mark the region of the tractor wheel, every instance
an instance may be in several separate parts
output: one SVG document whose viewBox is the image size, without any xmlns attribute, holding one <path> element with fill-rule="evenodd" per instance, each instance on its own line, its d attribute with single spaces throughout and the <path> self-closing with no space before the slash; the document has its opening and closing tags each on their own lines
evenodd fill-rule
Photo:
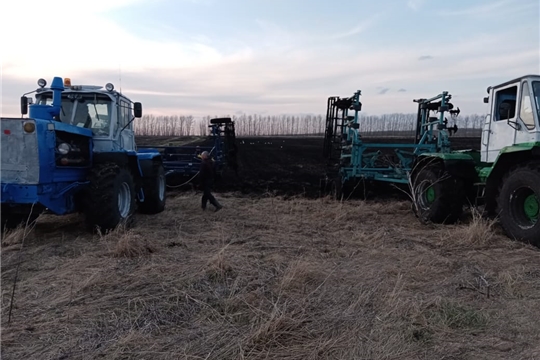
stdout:
<svg viewBox="0 0 540 360">
<path fill-rule="evenodd" d="M 147 214 L 156 214 L 164 211 L 166 202 L 166 180 L 164 167 L 159 163 L 155 171 L 155 176 L 150 177 L 143 179 L 144 202 L 139 204 L 139 212 Z"/>
<path fill-rule="evenodd" d="M 84 211 L 87 225 L 94 230 L 99 229 L 104 232 L 114 229 L 120 224 L 124 224 L 128 227 L 132 226 L 134 222 L 133 215 L 136 209 L 136 198 L 134 180 L 130 171 L 126 168 L 113 163 L 97 164 L 92 170 L 90 176 L 90 183 L 87 195 L 85 197 Z"/>
<path fill-rule="evenodd" d="M 509 237 L 540 247 L 540 170 L 540 163 L 534 162 L 529 164 L 520 166 L 508 173 L 503 180 L 498 199 L 500 222 L 503 228 Z"/>
<path fill-rule="evenodd" d="M 457 221 L 462 214 L 465 195 L 463 185 L 460 179 L 452 176 L 445 171 L 442 165 L 439 164 L 435 165 L 428 165 L 419 170 L 413 181 L 414 206 L 417 214 L 422 221 L 429 221 L 435 223 L 453 223 Z"/>
</svg>

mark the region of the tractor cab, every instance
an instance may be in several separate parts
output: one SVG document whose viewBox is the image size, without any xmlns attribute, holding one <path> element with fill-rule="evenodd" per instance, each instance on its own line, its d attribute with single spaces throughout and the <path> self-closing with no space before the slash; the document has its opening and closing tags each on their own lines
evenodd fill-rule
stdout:
<svg viewBox="0 0 540 360">
<path fill-rule="evenodd" d="M 489 95 L 484 98 L 484 103 L 490 103 L 490 111 L 486 118 L 483 129 L 481 148 L 481 161 L 487 163 L 494 163 L 503 149 L 516 145 L 536 143 L 540 142 L 540 75 L 527 75 L 498 85 L 488 87 L 487 91 Z"/>
<path fill-rule="evenodd" d="M 60 113 L 54 117 L 54 120 L 67 124 L 88 129 L 92 131 L 95 152 L 111 152 L 125 150 L 135 150 L 135 146 L 133 126 L 133 120 L 142 116 L 142 108 L 140 103 L 133 103 L 129 98 L 114 90 L 113 84 L 109 83 L 104 87 L 91 85 L 71 85 L 70 78 L 64 78 L 64 89 L 61 96 L 61 104 Z M 53 90 L 46 87 L 45 80 L 39 80 L 40 89 L 36 90 L 36 105 L 51 105 L 53 101 Z"/>
</svg>

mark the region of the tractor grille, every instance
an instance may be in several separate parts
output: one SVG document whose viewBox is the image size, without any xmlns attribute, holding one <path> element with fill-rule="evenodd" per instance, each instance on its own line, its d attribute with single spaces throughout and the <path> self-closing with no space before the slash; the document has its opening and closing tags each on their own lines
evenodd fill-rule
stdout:
<svg viewBox="0 0 540 360">
<path fill-rule="evenodd" d="M 35 124 L 32 120 L 26 119 L 9 119 L 1 118 L 1 166 L 0 170 L 2 183 L 22 184 L 37 184 L 39 181 L 39 158 L 37 134 L 37 128 L 29 134 L 22 129 L 25 122 L 31 122 Z"/>
</svg>

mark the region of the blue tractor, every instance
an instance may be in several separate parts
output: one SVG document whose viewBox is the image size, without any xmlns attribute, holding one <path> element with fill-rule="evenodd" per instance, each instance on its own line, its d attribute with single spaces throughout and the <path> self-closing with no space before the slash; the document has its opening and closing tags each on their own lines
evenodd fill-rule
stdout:
<svg viewBox="0 0 540 360">
<path fill-rule="evenodd" d="M 61 215 L 78 212 L 84 214 L 89 230 L 109 231 L 121 224 L 132 226 L 135 211 L 154 215 L 163 211 L 166 203 L 166 190 L 165 173 L 161 155 L 156 149 L 136 150 L 133 121 L 142 116 L 142 105 L 138 102 L 133 102 L 120 92 L 115 91 L 113 84 L 109 83 L 104 86 L 72 85 L 70 78 L 55 77 L 49 88 L 44 78 L 38 81 L 38 89 L 21 96 L 21 118 L 1 118 L 1 211 L 2 229 L 15 227 L 22 223 L 32 222 L 43 212 Z M 35 101 L 26 96 L 35 92 Z"/>
</svg>

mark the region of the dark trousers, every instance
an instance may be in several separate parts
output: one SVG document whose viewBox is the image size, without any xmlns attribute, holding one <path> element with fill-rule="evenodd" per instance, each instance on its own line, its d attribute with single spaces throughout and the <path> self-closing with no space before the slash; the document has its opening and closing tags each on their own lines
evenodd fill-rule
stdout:
<svg viewBox="0 0 540 360">
<path fill-rule="evenodd" d="M 220 205 L 215 198 L 211 193 L 212 185 L 211 183 L 206 183 L 202 185 L 203 189 L 202 202 L 202 208 L 205 209 L 208 201 L 209 203 L 216 207 Z"/>
</svg>

